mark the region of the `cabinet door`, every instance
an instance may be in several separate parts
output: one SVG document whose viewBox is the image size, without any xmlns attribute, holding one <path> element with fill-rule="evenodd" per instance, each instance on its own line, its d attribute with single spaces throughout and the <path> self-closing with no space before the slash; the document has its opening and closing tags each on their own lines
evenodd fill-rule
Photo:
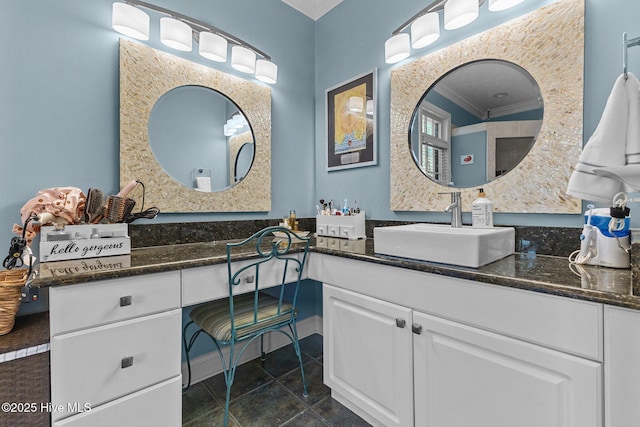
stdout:
<svg viewBox="0 0 640 427">
<path fill-rule="evenodd" d="M 638 403 L 640 399 L 640 312 L 632 310 L 610 307 L 605 307 L 605 401 L 606 427 L 627 427 L 640 425 L 640 407 Z"/>
<path fill-rule="evenodd" d="M 602 427 L 601 364 L 542 347 L 421 313 L 413 312 L 414 322 L 422 326 L 420 334 L 414 336 L 415 406 L 415 426 L 431 427 Z"/>
<path fill-rule="evenodd" d="M 413 426 L 413 380 L 412 357 L 411 310 L 402 307 L 324 284 L 323 290 L 324 376 L 324 381 L 332 390 L 343 398 L 338 400 L 369 421 L 386 426 Z"/>
</svg>

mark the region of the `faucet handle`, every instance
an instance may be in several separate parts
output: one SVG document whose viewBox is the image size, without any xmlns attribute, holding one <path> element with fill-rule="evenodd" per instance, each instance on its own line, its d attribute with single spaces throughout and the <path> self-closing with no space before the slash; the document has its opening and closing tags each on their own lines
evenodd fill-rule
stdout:
<svg viewBox="0 0 640 427">
<path fill-rule="evenodd" d="M 452 202 L 459 200 L 461 196 L 461 192 L 459 191 L 453 191 L 451 192 L 438 192 L 438 194 L 450 194 Z"/>
</svg>

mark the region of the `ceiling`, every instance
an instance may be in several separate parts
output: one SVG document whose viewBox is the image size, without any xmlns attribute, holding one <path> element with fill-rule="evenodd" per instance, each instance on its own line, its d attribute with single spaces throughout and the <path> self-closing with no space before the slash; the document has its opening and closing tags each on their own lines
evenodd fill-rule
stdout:
<svg viewBox="0 0 640 427">
<path fill-rule="evenodd" d="M 315 20 L 319 19 L 322 16 L 334 7 L 343 1 L 341 0 L 281 0 L 286 4 L 292 7 L 302 13 Z"/>
<path fill-rule="evenodd" d="M 479 118 L 496 117 L 527 111 L 541 107 L 541 99 L 540 90 L 537 84 L 525 70 L 514 64 L 505 61 L 493 60 L 485 60 L 468 63 L 448 74 L 438 82 L 434 90 L 459 105 Z"/>
</svg>

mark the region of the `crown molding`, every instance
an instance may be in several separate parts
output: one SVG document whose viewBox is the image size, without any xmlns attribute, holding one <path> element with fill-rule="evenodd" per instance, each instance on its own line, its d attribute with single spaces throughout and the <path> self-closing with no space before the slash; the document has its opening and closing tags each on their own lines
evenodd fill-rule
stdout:
<svg viewBox="0 0 640 427">
<path fill-rule="evenodd" d="M 343 1 L 341 0 L 281 0 L 285 3 L 314 20 L 318 19 L 334 7 Z"/>
</svg>

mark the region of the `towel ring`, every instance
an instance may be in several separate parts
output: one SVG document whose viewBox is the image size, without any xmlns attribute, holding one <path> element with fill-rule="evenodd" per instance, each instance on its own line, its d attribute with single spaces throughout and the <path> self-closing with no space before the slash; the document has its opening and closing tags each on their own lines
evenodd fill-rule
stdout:
<svg viewBox="0 0 640 427">
<path fill-rule="evenodd" d="M 627 34 L 625 31 L 623 34 L 623 73 L 625 80 L 628 78 L 628 71 L 627 73 L 628 65 L 628 47 L 640 46 L 640 37 L 636 37 L 629 40 Z"/>
</svg>

